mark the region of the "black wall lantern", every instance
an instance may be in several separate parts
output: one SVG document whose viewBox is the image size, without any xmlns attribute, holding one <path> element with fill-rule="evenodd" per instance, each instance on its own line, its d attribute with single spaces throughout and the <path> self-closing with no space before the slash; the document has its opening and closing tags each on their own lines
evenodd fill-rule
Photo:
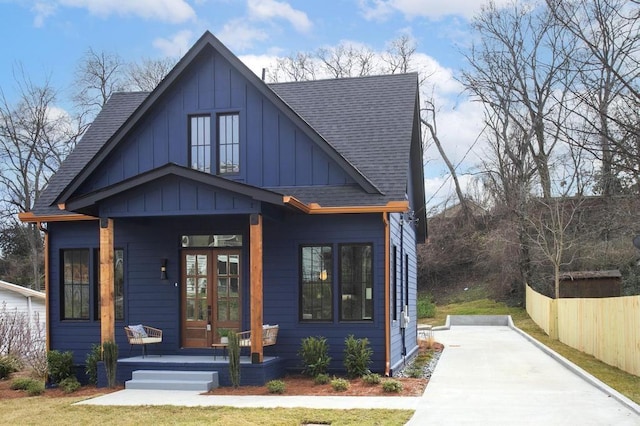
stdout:
<svg viewBox="0 0 640 426">
<path fill-rule="evenodd" d="M 167 271 L 166 273 L 167 265 L 167 259 L 161 259 L 161 270 L 160 279 L 163 280 L 167 280 Z"/>
</svg>

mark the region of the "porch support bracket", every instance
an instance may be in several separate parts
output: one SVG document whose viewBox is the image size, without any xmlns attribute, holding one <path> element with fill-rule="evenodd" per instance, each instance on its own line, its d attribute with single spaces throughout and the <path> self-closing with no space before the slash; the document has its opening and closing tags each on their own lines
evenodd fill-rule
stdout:
<svg viewBox="0 0 640 426">
<path fill-rule="evenodd" d="M 114 293 L 114 226 L 113 219 L 107 218 L 101 218 L 99 235 L 100 243 L 100 303 L 101 337 L 101 344 L 111 341 L 115 342 L 115 316 Z"/>
<path fill-rule="evenodd" d="M 253 213 L 250 217 L 250 296 L 251 332 L 251 357 L 252 363 L 263 363 L 263 341 L 262 339 L 263 331 L 263 234 L 262 215 Z"/>
</svg>

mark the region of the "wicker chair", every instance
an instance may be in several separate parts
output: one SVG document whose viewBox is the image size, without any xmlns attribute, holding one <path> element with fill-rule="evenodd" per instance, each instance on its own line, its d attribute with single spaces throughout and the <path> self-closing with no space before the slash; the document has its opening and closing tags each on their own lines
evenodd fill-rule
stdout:
<svg viewBox="0 0 640 426">
<path fill-rule="evenodd" d="M 147 353 L 147 344 L 162 343 L 162 330 L 144 325 L 130 325 L 125 327 L 124 327 L 127 338 L 130 345 L 129 355 L 134 344 L 135 345 L 142 345 L 143 349 L 143 359 Z"/>
<path fill-rule="evenodd" d="M 279 327 L 278 325 L 263 325 L 262 338 L 262 342 L 263 346 L 270 346 L 276 344 Z M 239 342 L 241 347 L 251 347 L 251 331 L 246 331 L 237 333 Z"/>
</svg>

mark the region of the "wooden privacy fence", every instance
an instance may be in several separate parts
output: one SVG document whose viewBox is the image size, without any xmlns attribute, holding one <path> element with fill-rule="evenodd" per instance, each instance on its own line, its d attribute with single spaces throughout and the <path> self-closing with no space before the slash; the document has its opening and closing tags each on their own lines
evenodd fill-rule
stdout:
<svg viewBox="0 0 640 426">
<path fill-rule="evenodd" d="M 597 298 L 566 298 L 557 300 L 557 313 L 558 319 L 557 328 L 559 340 L 563 343 L 591 355 L 608 364 L 619 368 L 629 373 L 640 376 L 640 296 L 627 296 L 625 297 Z M 526 294 L 526 308 L 530 317 L 548 334 L 554 325 L 552 320 L 554 300 L 538 293 L 527 285 Z"/>
</svg>

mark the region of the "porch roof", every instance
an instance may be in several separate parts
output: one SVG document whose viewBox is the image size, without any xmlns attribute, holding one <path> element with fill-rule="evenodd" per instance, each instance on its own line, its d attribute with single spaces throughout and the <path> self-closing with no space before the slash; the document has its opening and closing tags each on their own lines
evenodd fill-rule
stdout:
<svg viewBox="0 0 640 426">
<path fill-rule="evenodd" d="M 182 178 L 214 188 L 227 191 L 247 197 L 253 200 L 280 206 L 284 205 L 282 194 L 227 179 L 214 175 L 178 165 L 170 163 L 107 187 L 91 192 L 70 200 L 64 205 L 64 209 L 94 216 L 98 215 L 98 204 L 103 201 L 139 187 L 152 183 L 168 176 L 173 176 Z"/>
</svg>

